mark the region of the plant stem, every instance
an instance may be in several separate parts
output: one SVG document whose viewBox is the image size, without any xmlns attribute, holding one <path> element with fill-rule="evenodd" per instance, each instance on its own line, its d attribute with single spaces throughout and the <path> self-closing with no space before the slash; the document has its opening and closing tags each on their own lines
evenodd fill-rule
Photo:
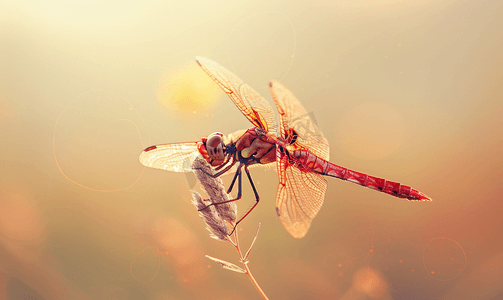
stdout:
<svg viewBox="0 0 503 300">
<path fill-rule="evenodd" d="M 253 276 L 247 264 L 249 262 L 243 256 L 239 245 L 237 233 L 237 228 L 234 232 L 235 243 L 232 243 L 233 245 L 236 249 L 240 257 L 240 259 L 246 271 L 245 275 L 246 274 L 261 296 L 262 296 L 263 299 L 268 300 L 270 300 L 269 299 L 259 285 Z"/>
</svg>

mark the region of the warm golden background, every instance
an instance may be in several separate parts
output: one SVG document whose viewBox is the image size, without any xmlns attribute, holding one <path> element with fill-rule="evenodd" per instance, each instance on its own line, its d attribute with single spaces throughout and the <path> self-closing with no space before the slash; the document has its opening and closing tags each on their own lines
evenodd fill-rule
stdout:
<svg viewBox="0 0 503 300">
<path fill-rule="evenodd" d="M 209 57 L 231 70 L 270 100 L 266 82 L 275 78 L 293 91 L 317 121 L 331 145 L 331 161 L 353 169 L 411 185 L 435 199 L 428 203 L 411 203 L 330 177 L 324 206 L 303 240 L 290 238 L 273 211 L 277 180 L 274 169 L 254 169 L 252 173 L 263 201 L 242 224 L 240 234 L 244 249 L 250 243 L 259 221 L 263 225 L 248 264 L 270 299 L 503 299 L 502 179 L 503 175 L 503 1 L 416 0 L 286 1 L 149 1 L 140 4 L 129 1 L 54 1 L 2 1 L 0 14 L 0 299 L 260 299 L 245 275 L 227 271 L 205 258 L 204 254 L 239 263 L 231 245 L 210 239 L 190 200 L 193 177 L 141 167 L 137 156 L 144 147 L 159 143 L 193 141 L 215 131 L 230 132 L 251 126 L 227 97 L 209 81 L 193 60 L 198 55 Z M 245 199 L 239 203 L 241 213 L 254 202 L 249 186 L 245 184 Z"/>
</svg>

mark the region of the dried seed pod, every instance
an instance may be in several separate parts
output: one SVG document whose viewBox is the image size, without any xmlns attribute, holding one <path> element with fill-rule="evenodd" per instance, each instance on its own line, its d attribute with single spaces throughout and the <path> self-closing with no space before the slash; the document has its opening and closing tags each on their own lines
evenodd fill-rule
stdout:
<svg viewBox="0 0 503 300">
<path fill-rule="evenodd" d="M 232 199 L 231 195 L 227 193 L 222 181 L 219 177 L 213 178 L 207 174 L 213 174 L 213 171 L 207 161 L 200 157 L 198 157 L 193 161 L 192 167 L 198 180 L 209 197 L 210 202 L 217 205 L 212 205 L 223 219 L 230 222 L 234 222 L 236 220 L 237 212 L 237 206 L 235 202 L 231 202 L 223 204 L 215 204 L 227 201 Z"/>
<path fill-rule="evenodd" d="M 192 203 L 199 211 L 200 216 L 206 224 L 206 228 L 210 233 L 210 237 L 224 241 L 227 240 L 230 232 L 228 227 L 225 221 L 217 212 L 213 206 L 208 206 L 209 203 L 205 203 L 206 201 L 202 199 L 201 195 L 195 190 L 191 190 L 192 196 Z"/>
</svg>

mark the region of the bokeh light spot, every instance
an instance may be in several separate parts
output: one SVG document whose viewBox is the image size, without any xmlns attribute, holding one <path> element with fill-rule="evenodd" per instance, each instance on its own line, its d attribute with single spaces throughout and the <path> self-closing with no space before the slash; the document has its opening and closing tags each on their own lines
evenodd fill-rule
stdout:
<svg viewBox="0 0 503 300">
<path fill-rule="evenodd" d="M 353 279 L 353 285 L 356 290 L 363 293 L 367 296 L 371 298 L 379 298 L 383 296 L 387 292 L 388 286 L 385 279 L 379 271 L 369 268 L 363 268 L 356 272 Z"/>
<path fill-rule="evenodd" d="M 137 163 L 139 150 L 146 147 L 149 139 L 149 133 L 142 118 L 127 99 L 116 93 L 105 90 L 97 90 L 83 93 L 69 103 L 60 114 L 56 122 L 53 135 L 53 154 L 58 169 L 63 176 L 75 184 L 90 190 L 104 192 L 113 192 L 127 189 L 135 185 L 143 174 L 145 168 Z"/>
<path fill-rule="evenodd" d="M 443 281 L 451 280 L 460 275 L 466 266 L 467 260 L 465 252 L 459 243 L 451 239 L 442 237 L 431 239 L 424 248 L 423 259 L 424 267 L 429 275 L 436 280 Z"/>
<path fill-rule="evenodd" d="M 45 242 L 46 226 L 44 219 L 37 206 L 21 185 L 14 184 L 1 181 L 0 186 L 0 215 L 0 234 L 11 240 L 28 244 L 39 244 Z M 14 191 L 13 187 L 18 189 L 18 191 Z"/>
<path fill-rule="evenodd" d="M 160 254 L 158 248 L 155 246 L 150 246 L 140 251 L 132 261 L 130 265 L 130 273 L 133 278 L 138 281 L 143 283 L 147 283 L 153 280 L 157 274 L 159 270 L 160 266 Z"/>
</svg>

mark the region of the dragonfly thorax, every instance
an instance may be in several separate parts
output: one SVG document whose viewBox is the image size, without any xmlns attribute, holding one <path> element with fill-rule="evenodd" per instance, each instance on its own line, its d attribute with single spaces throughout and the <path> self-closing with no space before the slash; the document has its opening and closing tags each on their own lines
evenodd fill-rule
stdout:
<svg viewBox="0 0 503 300">
<path fill-rule="evenodd" d="M 267 133 L 267 131 L 262 128 L 256 127 L 254 129 L 256 134 L 258 135 L 256 136 L 265 136 Z"/>
</svg>

